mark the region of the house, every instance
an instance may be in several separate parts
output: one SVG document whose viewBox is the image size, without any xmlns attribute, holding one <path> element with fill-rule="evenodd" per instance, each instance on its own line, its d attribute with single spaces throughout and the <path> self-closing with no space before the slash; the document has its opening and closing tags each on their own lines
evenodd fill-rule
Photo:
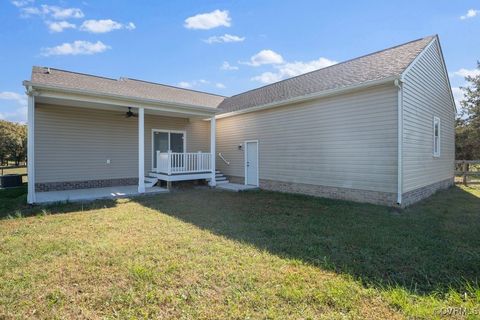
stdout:
<svg viewBox="0 0 480 320">
<path fill-rule="evenodd" d="M 216 170 L 221 171 L 230 181 L 267 189 L 394 206 L 409 205 L 453 184 L 454 170 L 454 122 L 456 110 L 438 36 L 430 36 L 357 58 L 230 97 L 226 97 L 127 78 L 112 79 L 43 67 L 33 67 L 31 80 L 24 82 L 29 97 L 28 118 L 28 172 L 29 178 L 28 203 L 36 203 L 41 194 L 59 190 L 101 188 L 122 185 L 134 186 L 137 193 L 147 192 L 159 178 L 169 184 L 173 181 L 206 179 L 212 187 L 216 185 Z"/>
</svg>

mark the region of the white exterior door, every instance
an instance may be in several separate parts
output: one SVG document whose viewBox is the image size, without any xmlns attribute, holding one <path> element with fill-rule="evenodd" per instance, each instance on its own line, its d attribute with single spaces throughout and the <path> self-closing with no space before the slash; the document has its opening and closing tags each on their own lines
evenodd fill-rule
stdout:
<svg viewBox="0 0 480 320">
<path fill-rule="evenodd" d="M 250 185 L 259 186 L 258 171 L 258 141 L 246 141 L 245 144 L 245 184 Z"/>
</svg>

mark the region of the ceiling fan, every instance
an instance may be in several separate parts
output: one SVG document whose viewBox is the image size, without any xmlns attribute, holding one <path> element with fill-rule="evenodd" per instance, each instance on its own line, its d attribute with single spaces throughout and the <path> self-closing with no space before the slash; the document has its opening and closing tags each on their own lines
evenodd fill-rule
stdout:
<svg viewBox="0 0 480 320">
<path fill-rule="evenodd" d="M 136 117 L 138 117 L 138 114 L 136 114 L 131 111 L 131 107 L 128 107 L 128 110 L 125 115 L 125 118 Z"/>
</svg>

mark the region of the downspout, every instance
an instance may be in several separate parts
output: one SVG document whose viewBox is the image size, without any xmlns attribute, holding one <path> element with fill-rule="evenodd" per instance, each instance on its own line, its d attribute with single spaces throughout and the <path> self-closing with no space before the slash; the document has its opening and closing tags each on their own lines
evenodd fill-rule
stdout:
<svg viewBox="0 0 480 320">
<path fill-rule="evenodd" d="M 402 79 L 395 79 L 394 84 L 398 89 L 397 99 L 398 115 L 397 114 L 398 121 L 398 125 L 397 158 L 397 205 L 401 207 L 402 203 L 403 183 L 403 91 L 402 86 L 403 82 Z"/>
</svg>

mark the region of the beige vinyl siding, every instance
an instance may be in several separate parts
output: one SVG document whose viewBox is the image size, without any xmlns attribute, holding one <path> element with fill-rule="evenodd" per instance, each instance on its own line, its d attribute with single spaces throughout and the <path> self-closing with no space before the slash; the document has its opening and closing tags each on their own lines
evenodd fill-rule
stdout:
<svg viewBox="0 0 480 320">
<path fill-rule="evenodd" d="M 393 84 L 294 105 L 275 108 L 219 119 L 217 123 L 217 152 L 222 152 L 231 165 L 227 165 L 217 157 L 217 167 L 227 175 L 244 177 L 244 151 L 237 148 L 247 140 L 259 140 L 259 175 L 261 179 L 388 192 L 396 192 L 397 170 L 397 91 Z"/>
<path fill-rule="evenodd" d="M 403 132 L 403 191 L 406 192 L 453 177 L 454 173 L 454 161 L 455 153 L 454 128 L 455 110 L 451 100 L 448 83 L 442 63 L 440 51 L 435 43 L 428 48 L 405 75 L 403 89 L 403 105 L 404 109 Z M 440 133 L 440 149 L 441 153 L 439 158 L 433 158 L 433 126 L 434 116 L 441 118 Z"/>
<path fill-rule="evenodd" d="M 129 178 L 138 176 L 138 118 L 124 118 L 124 112 L 64 106 L 42 105 L 36 105 L 35 142 L 36 183 Z M 155 115 L 145 114 L 145 172 L 150 172 L 152 159 L 151 146 L 152 129 L 186 131 L 187 143 L 187 151 L 192 152 L 200 151 L 209 152 L 210 139 L 209 122 L 184 118 L 165 117 Z M 108 159 L 112 160 L 110 164 L 106 163 Z"/>
</svg>

